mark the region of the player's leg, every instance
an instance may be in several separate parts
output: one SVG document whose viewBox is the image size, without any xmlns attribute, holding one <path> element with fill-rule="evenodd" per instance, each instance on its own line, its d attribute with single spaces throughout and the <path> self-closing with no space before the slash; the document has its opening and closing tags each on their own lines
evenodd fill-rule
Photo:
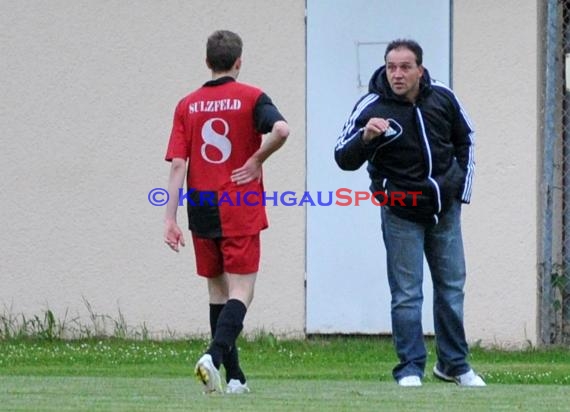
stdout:
<svg viewBox="0 0 570 412">
<path fill-rule="evenodd" d="M 208 284 L 210 303 L 210 326 L 212 339 L 214 339 L 217 327 L 217 323 L 220 315 L 228 299 L 229 294 L 228 289 L 228 278 L 226 273 L 218 277 L 208 279 Z M 245 385 L 246 379 L 240 367 L 237 347 L 235 344 L 228 353 L 224 353 L 222 360 L 226 373 L 226 383 L 229 383 L 232 379 L 236 380 Z"/>
<path fill-rule="evenodd" d="M 243 328 L 243 322 L 248 308 L 253 298 L 256 276 L 259 265 L 260 250 L 259 235 L 243 237 L 224 238 L 221 246 L 224 257 L 224 266 L 227 272 L 228 286 L 228 299 L 218 318 L 215 337 L 208 351 L 211 355 L 215 365 L 219 365 L 219 362 L 223 361 L 227 373 L 228 391 L 239 392 L 247 392 L 246 379 L 240 367 L 236 341 Z"/>
<path fill-rule="evenodd" d="M 215 333 L 215 328 L 219 315 L 223 309 L 228 298 L 228 285 L 227 278 L 223 272 L 223 258 L 219 246 L 219 239 L 210 239 L 193 236 L 194 249 L 195 253 L 197 270 L 198 275 L 207 278 L 210 308 L 210 324 L 213 337 Z M 210 354 L 205 353 L 198 361 L 195 368 L 195 374 L 204 385 L 205 392 L 222 392 L 221 379 L 219 372 L 219 365 L 215 365 Z"/>
<path fill-rule="evenodd" d="M 214 365 L 218 370 L 222 362 L 226 368 L 227 376 L 227 382 L 229 383 L 233 380 L 238 380 L 242 385 L 246 385 L 246 379 L 239 365 L 238 353 L 236 345 L 236 341 L 243 328 L 243 322 L 249 305 L 253 297 L 256 274 L 227 274 L 229 289 L 229 298 L 220 313 L 215 328 L 215 334 L 212 342 L 206 353 L 210 355 Z"/>
<path fill-rule="evenodd" d="M 209 315 L 211 335 L 212 339 L 214 338 L 217 324 L 219 316 L 225 305 L 228 299 L 228 284 L 227 275 L 223 274 L 213 278 L 208 278 L 208 283 L 209 301 L 210 311 Z"/>
</svg>

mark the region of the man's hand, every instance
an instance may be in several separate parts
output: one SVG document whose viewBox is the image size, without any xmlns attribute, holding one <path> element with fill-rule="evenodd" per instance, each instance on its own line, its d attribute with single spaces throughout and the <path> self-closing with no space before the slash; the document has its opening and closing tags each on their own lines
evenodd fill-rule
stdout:
<svg viewBox="0 0 570 412">
<path fill-rule="evenodd" d="M 232 171 L 231 181 L 239 185 L 245 184 L 257 179 L 261 178 L 262 163 L 254 157 L 250 157 L 243 166 L 239 168 Z"/>
<path fill-rule="evenodd" d="M 375 138 L 385 133 L 390 127 L 388 120 L 381 118 L 371 118 L 367 123 L 364 129 L 362 138 L 365 143 L 368 143 Z"/>
<path fill-rule="evenodd" d="M 171 220 L 166 220 L 165 223 L 164 237 L 164 241 L 173 251 L 179 252 L 179 243 L 183 248 L 185 245 L 185 241 L 181 230 L 175 221 Z"/>
</svg>

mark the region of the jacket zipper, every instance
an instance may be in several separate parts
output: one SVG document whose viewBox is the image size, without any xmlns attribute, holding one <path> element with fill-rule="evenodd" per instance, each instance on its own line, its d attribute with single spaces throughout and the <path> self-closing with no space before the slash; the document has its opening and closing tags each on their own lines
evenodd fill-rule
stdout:
<svg viewBox="0 0 570 412">
<path fill-rule="evenodd" d="M 428 158 L 428 175 L 427 177 L 434 187 L 436 192 L 437 212 L 434 216 L 436 223 L 438 223 L 438 215 L 441 211 L 441 197 L 440 190 L 439 186 L 435 180 L 432 176 L 433 169 L 432 160 L 432 156 L 426 132 L 422 114 L 420 108 L 414 105 L 418 119 L 420 123 L 421 135 L 427 152 Z"/>
</svg>

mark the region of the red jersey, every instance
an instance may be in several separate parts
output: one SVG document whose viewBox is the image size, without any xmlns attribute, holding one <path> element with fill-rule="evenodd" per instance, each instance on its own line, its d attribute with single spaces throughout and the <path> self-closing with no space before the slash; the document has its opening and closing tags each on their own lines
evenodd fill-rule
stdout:
<svg viewBox="0 0 570 412">
<path fill-rule="evenodd" d="M 279 117 L 273 116 L 273 121 L 268 123 L 267 115 L 264 122 L 255 119 L 261 101 L 274 107 L 273 113 L 277 112 L 271 101 L 260 89 L 238 82 L 228 76 L 208 83 L 181 100 L 176 108 L 166 159 L 181 158 L 189 160 L 187 180 L 187 190 L 188 196 L 185 200 L 188 207 L 190 229 L 198 236 L 209 238 L 252 235 L 268 227 L 267 219 L 262 199 L 263 185 L 261 180 L 242 185 L 233 184 L 230 178 L 232 171 L 242 166 L 260 148 L 262 135 Z M 247 197 L 243 199 L 246 192 L 255 192 Z"/>
</svg>

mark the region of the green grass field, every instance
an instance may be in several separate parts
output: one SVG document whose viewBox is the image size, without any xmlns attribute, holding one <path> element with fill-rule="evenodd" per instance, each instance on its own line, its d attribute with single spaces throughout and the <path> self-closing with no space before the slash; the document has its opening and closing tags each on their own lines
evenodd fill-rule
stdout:
<svg viewBox="0 0 570 412">
<path fill-rule="evenodd" d="M 476 370 L 486 378 L 488 388 L 463 388 L 436 380 L 427 372 L 422 388 L 399 388 L 391 378 L 391 369 L 396 362 L 390 339 L 368 337 L 320 338 L 301 341 L 281 341 L 268 334 L 252 341 L 240 340 L 239 345 L 243 367 L 248 377 L 252 393 L 238 396 L 202 395 L 200 385 L 193 376 L 193 365 L 208 343 L 204 340 L 155 342 L 108 339 L 102 340 L 55 341 L 43 340 L 0 340 L 0 410 L 21 411 L 165 411 L 173 410 L 219 411 L 414 411 L 418 410 L 505 411 L 570 411 L 570 348 L 543 350 L 531 349 L 513 352 L 472 348 L 470 361 Z M 429 355 L 428 368 L 435 362 L 433 342 L 428 342 Z"/>
</svg>

